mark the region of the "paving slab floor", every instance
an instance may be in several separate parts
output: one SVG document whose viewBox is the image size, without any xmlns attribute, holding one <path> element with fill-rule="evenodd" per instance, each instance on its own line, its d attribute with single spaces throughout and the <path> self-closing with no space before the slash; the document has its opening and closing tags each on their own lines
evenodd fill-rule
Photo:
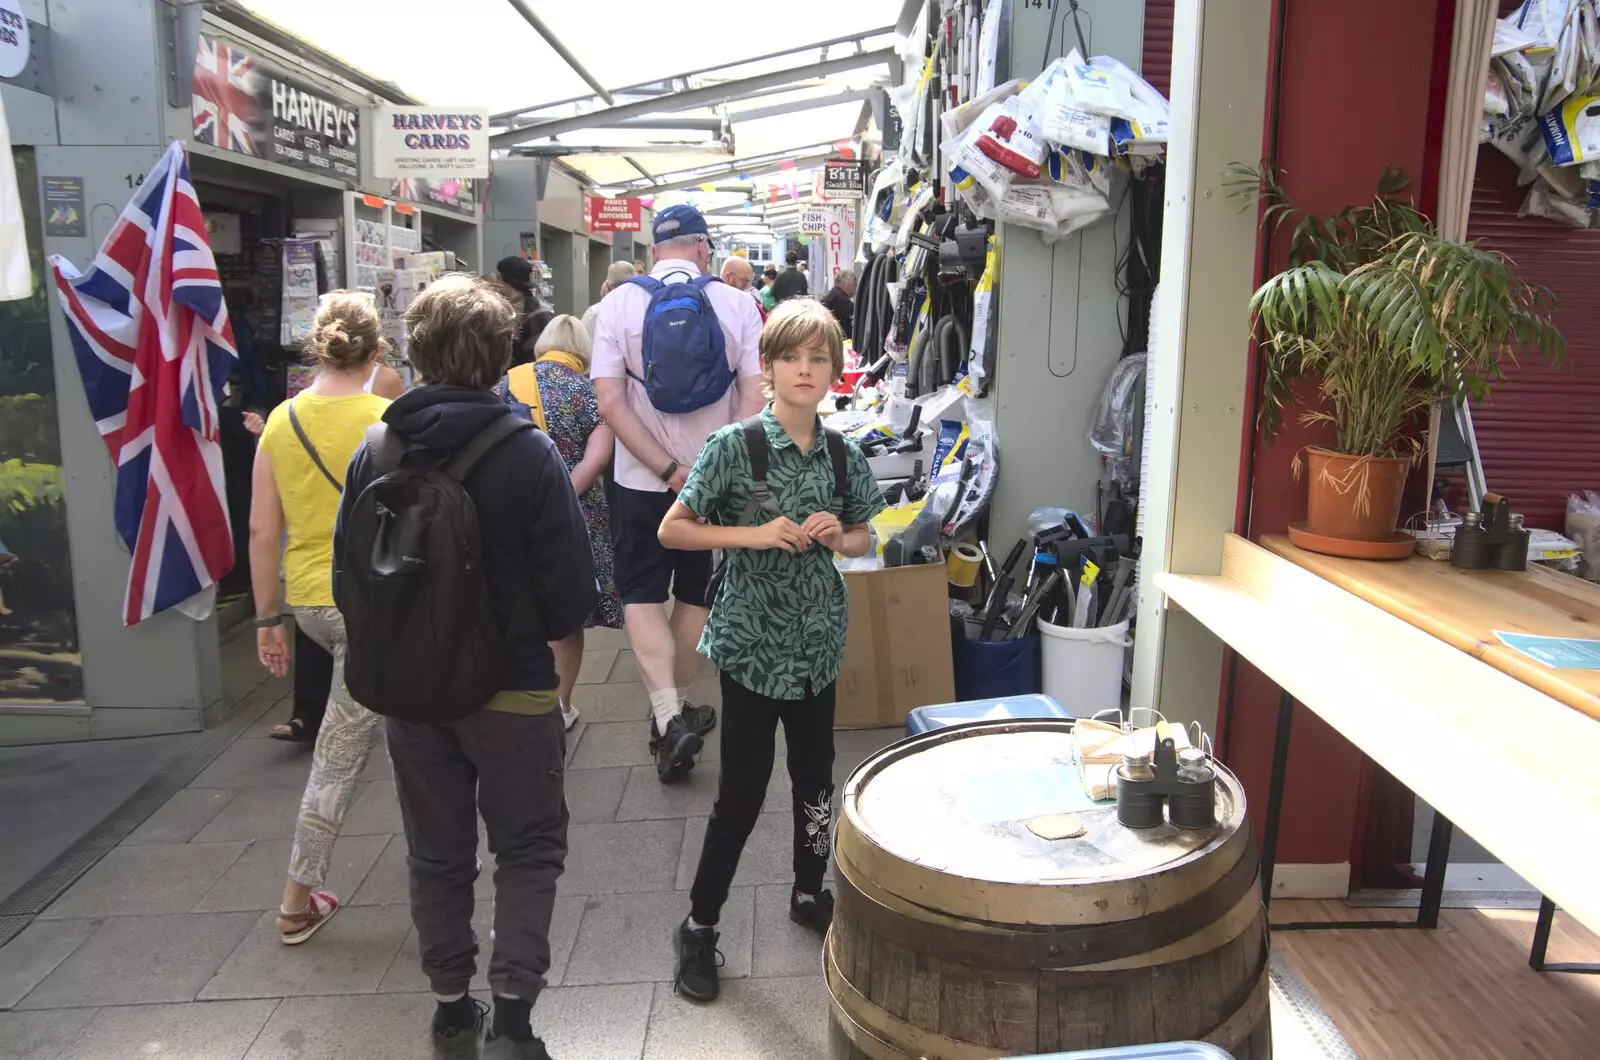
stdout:
<svg viewBox="0 0 1600 1060">
<path fill-rule="evenodd" d="M 272 930 L 298 799 L 311 760 L 306 749 L 265 738 L 269 725 L 289 714 L 283 699 L 0 951 L 0 1060 L 346 1060 L 351 1057 L 431 1060 L 427 1026 L 434 1005 L 417 963 L 417 944 L 408 907 L 404 843 L 387 754 L 374 754 L 336 850 L 328 885 L 346 902 L 340 916 L 307 946 L 283 947 Z M 717 740 L 685 783 L 665 788 L 656 781 L 647 751 L 647 698 L 620 633 L 594 632 L 575 700 L 583 718 L 569 737 L 570 858 L 560 885 L 552 932 L 551 985 L 534 1010 L 535 1026 L 559 1060 L 818 1060 L 828 1056 L 826 994 L 820 970 L 820 942 L 787 920 L 789 795 L 781 746 L 766 809 L 744 854 L 722 922 L 724 994 L 715 1006 L 694 1006 L 673 994 L 670 933 L 688 910 L 688 889 L 717 784 Z M 899 729 L 838 733 L 838 779 L 900 734 Z M 493 887 L 487 871 L 479 878 L 474 922 L 487 950 Z M 690 691 L 696 702 L 720 703 L 709 665 Z M 481 998 L 488 993 L 482 970 L 472 986 Z M 1284 1057 L 1325 1055 L 1284 1048 Z"/>
</svg>

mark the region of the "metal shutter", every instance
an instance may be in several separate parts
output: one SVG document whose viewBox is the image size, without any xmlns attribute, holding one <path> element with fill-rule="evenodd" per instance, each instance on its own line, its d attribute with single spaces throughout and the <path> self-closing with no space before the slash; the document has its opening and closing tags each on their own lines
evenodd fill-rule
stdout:
<svg viewBox="0 0 1600 1060">
<path fill-rule="evenodd" d="M 1494 386 L 1491 401 L 1473 407 L 1473 420 L 1489 490 L 1506 494 L 1532 527 L 1562 530 L 1567 493 L 1580 489 L 1600 489 L 1600 231 L 1580 229 L 1538 218 L 1516 216 L 1528 189 L 1516 186 L 1517 167 L 1499 151 L 1487 145 L 1480 149 L 1467 236 L 1510 257 L 1523 278 L 1550 287 L 1562 301 L 1558 322 L 1567 343 L 1567 364 L 1556 371 L 1533 359 L 1507 367 L 1507 378 Z"/>
<path fill-rule="evenodd" d="M 1141 76 L 1154 88 L 1170 99 L 1170 83 L 1173 36 L 1174 0 L 1145 0 L 1143 53 L 1141 63 Z"/>
</svg>

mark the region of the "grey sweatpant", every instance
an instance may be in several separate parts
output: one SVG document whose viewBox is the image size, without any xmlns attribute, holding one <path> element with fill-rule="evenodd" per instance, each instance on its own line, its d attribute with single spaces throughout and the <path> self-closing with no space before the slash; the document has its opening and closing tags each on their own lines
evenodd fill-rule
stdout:
<svg viewBox="0 0 1600 1060">
<path fill-rule="evenodd" d="M 536 1001 L 550 965 L 549 930 L 558 878 L 564 869 L 568 816 L 564 798 L 565 729 L 558 711 L 532 716 L 482 709 L 453 723 L 437 725 L 386 719 L 387 734 L 408 850 L 411 908 L 418 935 L 422 967 L 435 993 L 448 996 L 466 991 L 477 967 L 478 944 L 471 927 L 477 873 L 477 822 L 480 811 L 495 860 L 494 944 L 488 979 L 494 993 Z"/>
</svg>

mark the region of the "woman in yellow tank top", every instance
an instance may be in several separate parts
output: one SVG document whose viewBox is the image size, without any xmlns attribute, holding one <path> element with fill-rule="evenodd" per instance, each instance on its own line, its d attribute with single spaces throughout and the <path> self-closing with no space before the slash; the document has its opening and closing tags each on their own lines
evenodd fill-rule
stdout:
<svg viewBox="0 0 1600 1060">
<path fill-rule="evenodd" d="M 336 896 L 316 889 L 324 882 L 334 841 L 380 729 L 381 718 L 352 701 L 344 685 L 345 629 L 332 592 L 333 533 L 346 470 L 368 427 L 379 421 L 390 401 L 366 391 L 383 344 L 375 305 L 370 295 L 338 290 L 323 297 L 308 346 L 319 366 L 312 386 L 272 411 L 262 431 L 253 472 L 250 524 L 250 560 L 260 662 L 278 678 L 288 674 L 288 641 L 280 613 L 284 601 L 292 608 L 297 624 L 333 656 L 335 672 L 299 815 L 285 889 L 277 923 L 285 944 L 304 942 L 340 908 Z M 286 600 L 279 600 L 279 546 L 286 534 L 282 565 Z"/>
</svg>

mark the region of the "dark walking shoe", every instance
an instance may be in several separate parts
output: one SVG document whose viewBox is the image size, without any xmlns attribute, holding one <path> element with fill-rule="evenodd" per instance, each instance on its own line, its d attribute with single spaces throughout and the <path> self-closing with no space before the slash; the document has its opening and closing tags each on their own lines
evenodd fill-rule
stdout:
<svg viewBox="0 0 1600 1060">
<path fill-rule="evenodd" d="M 686 775 L 695 765 L 694 756 L 699 753 L 703 745 L 702 737 L 690 730 L 681 715 L 669 723 L 655 753 L 658 778 L 662 783 L 671 783 Z"/>
<path fill-rule="evenodd" d="M 697 705 L 685 702 L 681 715 L 690 729 L 697 734 L 703 737 L 707 735 L 715 728 L 717 721 L 717 709 L 709 705 Z"/>
<path fill-rule="evenodd" d="M 438 1002 L 432 1024 L 432 1037 L 435 1056 L 445 1060 L 471 1060 L 478 1057 L 485 1019 L 489 1010 L 488 1004 L 469 995 L 455 1002 Z"/>
<path fill-rule="evenodd" d="M 724 958 L 717 948 L 718 934 L 714 928 L 692 929 L 687 917 L 673 936 L 677 967 L 674 983 L 675 990 L 691 1000 L 707 1002 L 717 999 L 720 990 L 718 969 Z"/>
<path fill-rule="evenodd" d="M 797 892 L 792 892 L 789 916 L 792 921 L 814 932 L 820 937 L 825 937 L 833 918 L 834 906 L 834 898 L 830 891 L 823 889 L 810 901 L 801 901 Z"/>
<path fill-rule="evenodd" d="M 517 1039 L 504 1035 L 498 1036 L 491 1034 L 484 1043 L 481 1055 L 482 1060 L 554 1060 L 541 1039 L 534 1037 L 526 1039 Z"/>
<path fill-rule="evenodd" d="M 703 737 L 710 733 L 716 727 L 717 717 L 716 708 L 708 705 L 697 705 L 690 703 L 685 703 L 680 716 L 683 717 L 690 730 Z M 657 723 L 652 717 L 649 750 L 652 755 L 657 753 L 661 739 L 661 734 Z"/>
</svg>

